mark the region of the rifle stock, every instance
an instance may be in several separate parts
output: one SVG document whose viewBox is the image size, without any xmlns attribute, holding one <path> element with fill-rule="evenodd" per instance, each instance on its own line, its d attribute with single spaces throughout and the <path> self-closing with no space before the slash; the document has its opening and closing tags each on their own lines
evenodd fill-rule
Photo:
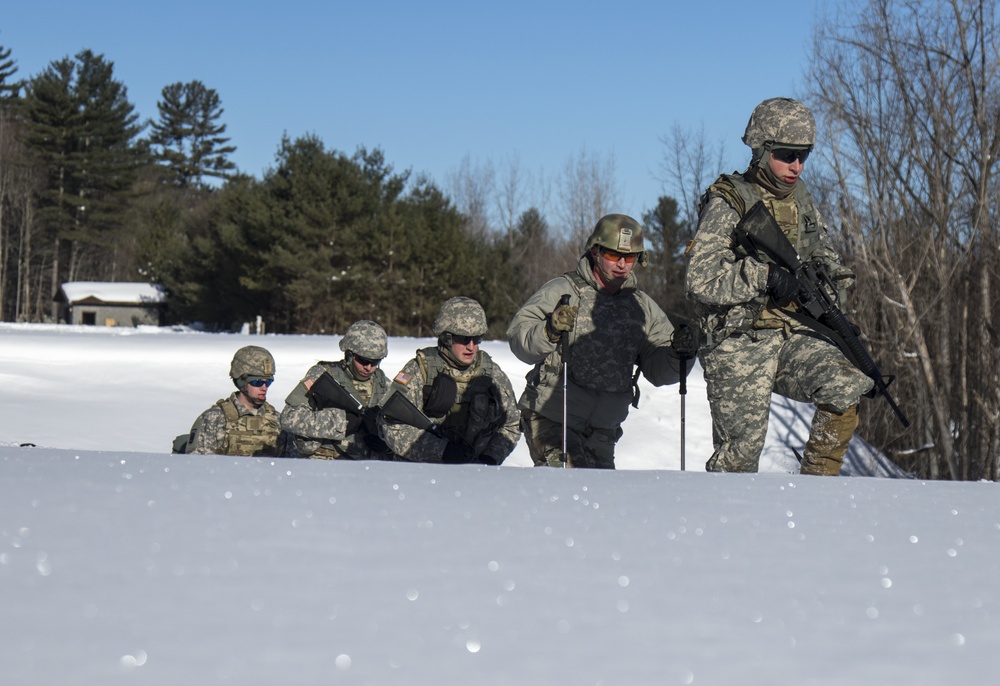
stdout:
<svg viewBox="0 0 1000 686">
<path fill-rule="evenodd" d="M 904 428 L 909 426 L 909 421 L 888 391 L 888 386 L 896 377 L 883 374 L 859 337 L 855 326 L 851 324 L 830 295 L 836 288 L 825 269 L 820 265 L 803 262 L 762 201 L 757 201 L 737 225 L 735 232 L 737 242 L 749 255 L 763 258 L 791 271 L 799 281 L 799 292 L 795 300 L 807 316 L 797 313 L 789 313 L 795 318 L 829 339 L 855 367 L 873 380 L 874 386 L 868 397 L 883 396 Z"/>
</svg>

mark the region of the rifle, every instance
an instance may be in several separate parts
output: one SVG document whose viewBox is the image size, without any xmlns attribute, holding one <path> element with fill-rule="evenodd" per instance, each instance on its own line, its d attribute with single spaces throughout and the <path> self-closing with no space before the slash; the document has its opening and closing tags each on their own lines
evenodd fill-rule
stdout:
<svg viewBox="0 0 1000 686">
<path fill-rule="evenodd" d="M 379 407 L 367 407 L 353 395 L 328 372 L 325 372 L 315 380 L 307 395 L 315 409 L 322 409 L 335 408 L 360 417 L 368 435 L 378 439 L 378 433 L 376 421 Z M 382 449 L 381 440 L 375 441 L 369 441 L 365 439 L 373 449 Z"/>
<path fill-rule="evenodd" d="M 440 436 L 439 427 L 435 424 L 401 392 L 395 390 L 382 405 L 382 414 L 386 419 L 411 426 L 422 430 L 430 432 L 436 436 Z"/>
<path fill-rule="evenodd" d="M 856 368 L 873 380 L 874 386 L 867 396 L 873 398 L 879 395 L 885 398 L 894 413 L 904 427 L 909 427 L 909 421 L 887 390 L 895 377 L 883 374 L 859 337 L 859 331 L 840 310 L 831 294 L 837 291 L 825 267 L 820 264 L 803 262 L 762 201 L 757 201 L 737 225 L 735 231 L 736 242 L 751 256 L 760 257 L 788 270 L 796 276 L 799 284 L 799 292 L 795 299 L 803 312 L 784 312 L 830 340 Z"/>
</svg>

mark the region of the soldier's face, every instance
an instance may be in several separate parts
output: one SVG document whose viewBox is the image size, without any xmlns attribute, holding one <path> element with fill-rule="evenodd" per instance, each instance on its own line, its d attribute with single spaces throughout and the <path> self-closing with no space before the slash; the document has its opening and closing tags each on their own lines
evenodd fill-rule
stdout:
<svg viewBox="0 0 1000 686">
<path fill-rule="evenodd" d="M 794 184 L 804 168 L 804 158 L 808 155 L 808 151 L 796 151 L 777 149 L 772 152 L 769 158 L 768 164 L 771 171 L 775 177 L 789 184 Z"/>
<path fill-rule="evenodd" d="M 482 339 L 478 336 L 462 336 L 453 334 L 452 337 L 451 351 L 455 358 L 465 364 L 473 364 Z"/>
<path fill-rule="evenodd" d="M 594 262 L 594 268 L 595 276 L 604 287 L 620 287 L 633 269 L 637 261 L 638 253 L 618 253 L 597 247 L 596 252 L 596 258 Z"/>
<path fill-rule="evenodd" d="M 263 384 L 259 386 L 255 386 L 248 383 L 241 389 L 243 393 L 254 407 L 259 407 L 266 401 L 266 397 L 269 384 Z"/>
<path fill-rule="evenodd" d="M 356 374 L 361 378 L 366 379 L 371 376 L 378 367 L 381 360 L 373 360 L 358 356 L 359 355 L 353 355 L 351 362 Z"/>
</svg>

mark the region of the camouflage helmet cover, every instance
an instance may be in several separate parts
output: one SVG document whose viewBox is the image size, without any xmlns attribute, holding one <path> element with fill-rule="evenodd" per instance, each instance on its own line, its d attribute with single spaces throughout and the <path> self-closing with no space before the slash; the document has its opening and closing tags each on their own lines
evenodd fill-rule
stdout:
<svg viewBox="0 0 1000 686">
<path fill-rule="evenodd" d="M 273 377 L 275 372 L 275 360 L 269 351 L 262 347 L 251 345 L 239 349 L 233 356 L 230 371 L 230 376 L 234 381 L 246 376 Z"/>
<path fill-rule="evenodd" d="M 752 113 L 742 139 L 745 144 L 754 150 L 759 149 L 770 143 L 773 148 L 809 148 L 813 146 L 816 136 L 815 118 L 809 108 L 800 102 L 787 98 L 771 98 L 760 103 Z"/>
<path fill-rule="evenodd" d="M 443 304 L 433 325 L 432 329 L 436 337 L 446 333 L 462 336 L 483 336 L 488 332 L 488 326 L 485 311 L 477 301 L 471 298 L 461 296 L 449 299 Z"/>
<path fill-rule="evenodd" d="M 387 335 L 384 329 L 374 321 L 368 320 L 361 320 L 354 323 L 349 327 L 340 341 L 339 346 L 342 351 L 352 353 L 361 357 L 373 360 L 381 360 L 387 356 Z"/>
<path fill-rule="evenodd" d="M 595 245 L 618 252 L 627 253 L 643 253 L 640 263 L 645 264 L 643 233 L 642 227 L 636 220 L 629 216 L 621 214 L 609 214 L 599 220 L 586 245 L 586 251 L 590 251 Z"/>
</svg>

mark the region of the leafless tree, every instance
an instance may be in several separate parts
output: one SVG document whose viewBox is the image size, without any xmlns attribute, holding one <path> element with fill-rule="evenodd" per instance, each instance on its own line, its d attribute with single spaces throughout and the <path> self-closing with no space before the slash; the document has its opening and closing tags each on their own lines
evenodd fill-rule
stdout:
<svg viewBox="0 0 1000 686">
<path fill-rule="evenodd" d="M 838 229 L 846 259 L 860 275 L 850 307 L 884 368 L 899 375 L 895 390 L 914 424 L 904 433 L 884 409 L 869 410 L 862 426 L 867 436 L 920 476 L 959 479 L 998 478 L 1000 431 L 1000 371 L 996 326 L 1000 303 L 992 292 L 998 275 L 997 162 L 1000 145 L 1000 50 L 995 0 L 868 0 L 859 11 L 854 3 L 818 25 L 809 75 L 815 90 L 808 97 L 818 117 L 829 175 L 825 195 L 828 218 Z"/>
<path fill-rule="evenodd" d="M 616 161 L 613 152 L 605 156 L 588 152 L 583 146 L 579 153 L 572 155 L 567 159 L 558 182 L 560 207 L 559 215 L 563 223 L 564 235 L 572 248 L 578 255 L 597 222 L 603 216 L 613 212 L 622 205 L 621 193 L 616 176 Z"/>
</svg>

